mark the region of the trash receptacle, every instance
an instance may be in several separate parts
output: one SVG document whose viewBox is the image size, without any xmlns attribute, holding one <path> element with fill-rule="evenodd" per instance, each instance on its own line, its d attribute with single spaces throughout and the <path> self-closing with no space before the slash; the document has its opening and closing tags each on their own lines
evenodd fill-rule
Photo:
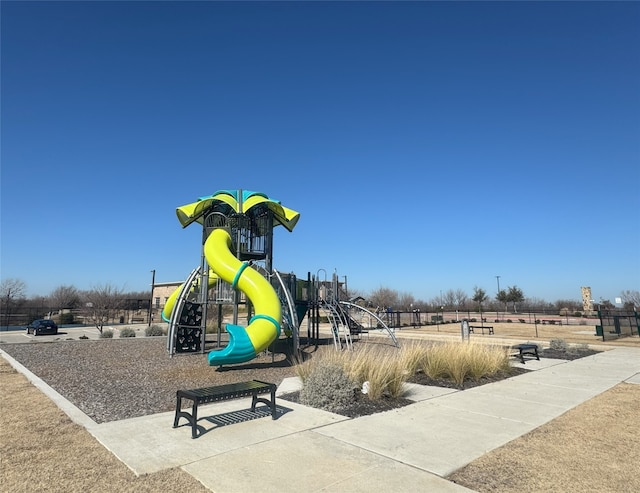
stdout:
<svg viewBox="0 0 640 493">
<path fill-rule="evenodd" d="M 598 325 L 596 325 L 596 336 L 603 336 L 603 331 L 602 326 Z"/>
</svg>

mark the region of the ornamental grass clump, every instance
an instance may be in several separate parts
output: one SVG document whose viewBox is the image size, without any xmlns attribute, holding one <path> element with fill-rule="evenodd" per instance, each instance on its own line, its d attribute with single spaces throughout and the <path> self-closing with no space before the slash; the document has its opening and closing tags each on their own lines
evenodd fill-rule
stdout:
<svg viewBox="0 0 640 493">
<path fill-rule="evenodd" d="M 342 357 L 342 362 L 349 377 L 354 381 L 361 385 L 368 380 L 371 385 L 378 385 L 374 382 L 371 382 L 373 374 L 380 365 L 380 360 L 383 354 L 383 350 L 376 346 L 361 346 L 356 348 L 352 352 L 346 353 L 341 353 Z"/>
<path fill-rule="evenodd" d="M 510 367 L 508 351 L 501 347 L 468 342 L 449 342 L 433 345 L 429 350 L 422 369 L 427 376 L 434 379 L 451 379 L 457 386 L 462 387 L 465 380 L 470 379 L 476 381 L 483 377 L 491 376 L 503 371 L 508 371 Z"/>
<path fill-rule="evenodd" d="M 340 351 L 328 351 L 318 356 L 303 362 L 298 362 L 295 367 L 296 375 L 301 379 L 304 384 L 309 377 L 320 365 L 333 364 L 343 367 L 345 359 Z"/>
<path fill-rule="evenodd" d="M 416 341 L 412 341 L 401 347 L 399 355 L 400 364 L 405 370 L 409 376 L 415 375 L 418 371 L 422 369 L 423 363 L 427 357 L 429 345 Z"/>
<path fill-rule="evenodd" d="M 505 347 L 471 343 L 466 345 L 467 354 L 465 356 L 468 362 L 468 375 L 472 380 L 477 381 L 484 377 L 489 377 L 502 372 L 508 372 L 510 368 L 509 357 L 509 350 Z"/>
<path fill-rule="evenodd" d="M 449 362 L 451 351 L 449 347 L 449 343 L 445 344 L 434 344 L 429 347 L 426 357 L 422 360 L 421 369 L 424 374 L 433 379 L 449 378 L 449 370 L 450 364 Z"/>
<path fill-rule="evenodd" d="M 402 396 L 405 391 L 406 382 L 410 375 L 407 370 L 402 359 L 399 354 L 393 353 L 387 353 L 380 362 L 380 371 L 383 375 L 380 379 L 380 392 L 379 397 L 386 393 L 393 398 L 398 398 Z M 370 398 L 376 397 L 371 394 Z"/>
<path fill-rule="evenodd" d="M 405 389 L 405 383 L 412 374 L 407 368 L 407 363 L 398 350 L 373 345 L 369 346 L 364 345 L 349 351 L 329 351 L 318 357 L 296 366 L 296 374 L 302 379 L 304 391 L 310 392 L 308 385 L 309 380 L 321 369 L 326 373 L 326 366 L 334 366 L 340 368 L 351 384 L 352 388 L 366 390 L 366 397 L 371 400 L 376 400 L 386 396 L 397 398 L 401 396 Z"/>
</svg>

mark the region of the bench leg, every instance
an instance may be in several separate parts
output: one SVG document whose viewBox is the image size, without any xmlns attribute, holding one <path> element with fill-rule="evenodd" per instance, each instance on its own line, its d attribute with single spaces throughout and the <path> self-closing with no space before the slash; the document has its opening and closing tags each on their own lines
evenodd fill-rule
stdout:
<svg viewBox="0 0 640 493">
<path fill-rule="evenodd" d="M 197 436 L 197 408 L 198 404 L 196 400 L 193 402 L 191 419 L 192 429 L 192 437 L 194 440 Z"/>
<path fill-rule="evenodd" d="M 180 415 L 182 398 L 179 396 L 177 396 L 176 407 L 173 428 L 176 428 L 178 425 L 178 423 Z"/>
<path fill-rule="evenodd" d="M 180 417 L 186 418 L 191 425 L 192 429 L 192 438 L 196 438 L 197 434 L 197 408 L 198 404 L 197 401 L 193 401 L 192 409 L 192 413 L 190 414 L 187 412 L 181 410 L 182 404 L 182 396 L 177 395 L 176 408 L 174 419 L 173 428 L 178 427 Z"/>
<path fill-rule="evenodd" d="M 272 418 L 274 421 L 277 417 L 276 404 L 276 397 L 275 395 L 276 391 L 275 387 L 271 389 L 271 401 L 264 398 L 258 398 L 257 392 L 253 394 L 252 399 L 251 411 L 255 413 L 256 403 L 260 402 L 268 405 L 271 410 Z"/>
</svg>

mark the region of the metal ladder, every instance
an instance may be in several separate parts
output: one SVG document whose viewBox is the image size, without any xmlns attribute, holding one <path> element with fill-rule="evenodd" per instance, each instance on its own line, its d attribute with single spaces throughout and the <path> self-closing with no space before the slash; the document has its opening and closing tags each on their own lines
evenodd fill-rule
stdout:
<svg viewBox="0 0 640 493">
<path fill-rule="evenodd" d="M 346 349 L 351 350 L 353 349 L 351 335 L 348 321 L 345 322 L 335 302 L 325 302 L 322 305 L 330 320 L 334 342 L 336 349 L 343 349 L 342 343 L 341 332 L 343 333 L 346 347 Z"/>
</svg>

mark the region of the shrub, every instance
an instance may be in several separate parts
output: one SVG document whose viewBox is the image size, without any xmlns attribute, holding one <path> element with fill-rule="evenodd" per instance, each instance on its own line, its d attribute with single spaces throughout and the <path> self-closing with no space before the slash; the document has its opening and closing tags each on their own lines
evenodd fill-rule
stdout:
<svg viewBox="0 0 640 493">
<path fill-rule="evenodd" d="M 308 376 L 304 382 L 304 386 L 300 392 L 300 402 L 306 405 L 322 409 L 331 412 L 336 412 L 349 406 L 354 400 L 354 391 L 356 386 L 346 374 L 343 368 L 339 365 L 330 361 L 323 361 L 316 364 L 314 369 Z"/>
<path fill-rule="evenodd" d="M 125 328 L 120 331 L 120 338 L 136 337 L 136 333 L 134 329 L 129 328 Z"/>
<path fill-rule="evenodd" d="M 101 332 L 100 337 L 101 338 L 113 338 L 114 333 L 113 330 L 109 329 L 105 329 Z"/>
<path fill-rule="evenodd" d="M 563 352 L 567 351 L 567 350 L 569 346 L 567 342 L 563 339 L 554 339 L 550 341 L 550 349 L 554 350 L 563 351 Z"/>
<path fill-rule="evenodd" d="M 158 325 L 155 324 L 148 327 L 145 330 L 145 336 L 149 337 L 156 336 L 163 336 L 167 334 L 166 330 L 162 327 Z"/>
</svg>

